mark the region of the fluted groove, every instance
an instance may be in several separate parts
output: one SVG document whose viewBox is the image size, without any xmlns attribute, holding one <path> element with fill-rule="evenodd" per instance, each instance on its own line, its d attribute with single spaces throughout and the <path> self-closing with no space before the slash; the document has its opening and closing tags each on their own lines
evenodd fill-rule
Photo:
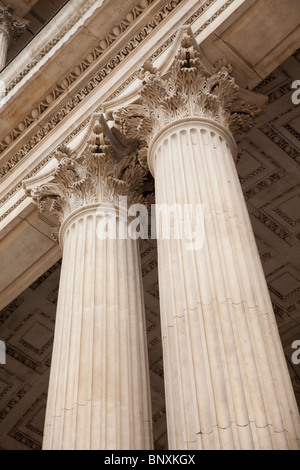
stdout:
<svg viewBox="0 0 300 470">
<path fill-rule="evenodd" d="M 279 405 L 281 401 L 294 399 L 289 377 L 284 361 L 281 344 L 279 338 L 278 331 L 276 327 L 276 321 L 271 307 L 271 303 L 269 297 L 263 295 L 262 288 L 265 284 L 262 268 L 260 264 L 256 246 L 253 246 L 256 256 L 253 255 L 248 248 L 249 244 L 246 245 L 242 243 L 242 239 L 240 239 L 241 248 L 244 249 L 245 263 L 251 266 L 250 273 L 252 282 L 254 287 L 254 294 L 257 298 L 256 302 L 260 307 L 259 322 L 264 324 L 261 329 L 263 337 L 263 344 L 267 344 L 265 351 L 270 367 L 271 375 L 276 385 L 275 389 L 278 396 L 278 405 L 277 412 L 279 418 L 280 414 Z M 285 422 L 290 421 L 290 430 L 293 427 L 290 414 L 284 407 L 282 411 L 285 415 Z M 279 432 L 284 428 L 283 424 L 280 419 L 280 428 L 275 432 Z M 236 230 L 237 236 L 241 237 L 240 231 Z M 289 387 L 289 393 L 286 395 L 286 387 Z M 277 357 L 278 362 L 274 361 L 274 356 Z M 279 362 L 282 366 L 278 367 Z M 268 315 L 264 314 L 268 311 Z M 252 232 L 248 231 L 249 235 Z M 256 276 L 253 275 L 256 271 Z M 277 438 L 276 433 L 274 437 Z"/>
<path fill-rule="evenodd" d="M 299 416 L 273 312 L 248 213 L 238 179 L 232 154 L 230 138 L 213 123 L 190 119 L 176 124 L 160 134 L 151 149 L 150 162 L 154 170 L 157 204 L 204 204 L 204 244 L 201 250 L 186 250 L 184 240 L 158 238 L 158 260 L 163 344 L 169 441 L 170 449 L 291 449 L 299 447 Z"/>
<path fill-rule="evenodd" d="M 0 26 L 0 71 L 5 66 L 7 53 L 8 45 L 8 33 L 2 29 L 1 24 Z"/>
<path fill-rule="evenodd" d="M 106 239 L 102 240 L 97 237 L 97 223 L 100 217 L 95 204 L 85 207 L 67 220 L 61 230 L 63 246 L 63 260 L 58 302 L 54 345 L 45 426 L 44 449 L 112 449 L 152 449 L 151 415 L 143 297 L 138 247 L 138 241 L 129 239 L 121 240 Z"/>
</svg>

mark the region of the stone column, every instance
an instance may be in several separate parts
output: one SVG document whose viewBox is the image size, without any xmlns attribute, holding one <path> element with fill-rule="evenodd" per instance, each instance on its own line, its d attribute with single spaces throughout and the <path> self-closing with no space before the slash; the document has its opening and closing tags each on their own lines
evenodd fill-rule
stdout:
<svg viewBox="0 0 300 470">
<path fill-rule="evenodd" d="M 32 195 L 41 210 L 58 214 L 61 224 L 59 238 L 63 254 L 46 416 L 43 449 L 73 450 L 106 449 L 152 449 L 152 424 L 144 304 L 138 241 L 126 237 L 127 224 L 125 208 L 119 205 L 119 196 L 127 196 L 129 204 L 134 203 L 135 196 L 141 201 L 139 191 L 143 183 L 145 172 L 132 158 L 126 157 L 117 162 L 111 150 L 103 141 L 103 137 L 96 125 L 92 143 L 88 145 L 78 161 L 68 148 L 62 147 L 57 154 L 59 164 L 52 181 L 33 190 Z M 105 238 L 102 228 L 116 228 L 116 238 Z"/>
<path fill-rule="evenodd" d="M 0 70 L 5 66 L 6 62 L 6 58 L 9 45 L 12 45 L 15 40 L 23 33 L 28 23 L 28 21 L 22 19 L 13 14 L 12 11 L 13 11 L 11 6 L 5 6 L 0 0 Z"/>
<path fill-rule="evenodd" d="M 149 65 L 144 66 L 140 105 L 133 105 L 114 114 L 114 118 L 127 137 L 142 139 L 140 158 L 145 165 L 145 145 L 148 144 L 148 165 L 155 178 L 156 203 L 175 207 L 175 216 L 169 219 L 170 239 L 165 239 L 162 224 L 166 219 L 157 209 L 159 282 L 169 449 L 299 449 L 299 416 L 295 399 L 250 221 L 235 166 L 236 146 L 231 132 L 247 131 L 261 111 L 260 105 L 250 101 L 255 95 L 239 88 L 230 75 L 230 65 L 223 60 L 208 72 L 202 65 L 200 52 L 191 35 L 185 35 L 177 56 L 170 70 L 163 77 Z M 198 241 L 191 250 L 190 240 L 177 238 L 182 216 L 184 226 L 191 221 L 184 218 L 184 207 L 190 203 L 193 210 L 193 229 L 197 228 L 196 205 L 201 204 L 204 209 L 204 221 L 198 213 Z"/>
</svg>

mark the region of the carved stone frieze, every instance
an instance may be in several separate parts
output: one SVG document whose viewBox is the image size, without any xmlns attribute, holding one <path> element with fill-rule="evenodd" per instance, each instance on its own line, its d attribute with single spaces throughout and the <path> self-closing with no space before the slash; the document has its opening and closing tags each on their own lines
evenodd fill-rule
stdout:
<svg viewBox="0 0 300 470">
<path fill-rule="evenodd" d="M 166 16 L 180 4 L 183 0 L 169 0 L 151 20 L 140 30 L 132 38 L 112 59 L 108 61 L 88 84 L 47 122 L 28 141 L 7 163 L 0 167 L 0 180 L 17 163 L 58 124 L 68 115 L 70 111 L 79 105 L 83 99 L 109 75 L 114 68 L 131 54 L 141 42 L 159 26 Z M 0 142 L 0 154 L 10 147 L 14 141 L 20 137 L 26 129 L 38 120 L 41 114 L 54 105 L 55 101 L 91 66 L 130 25 L 148 6 L 152 5 L 153 0 L 143 1 L 128 13 L 126 18 L 113 28 L 112 32 L 108 34 L 105 40 L 101 40 L 98 47 L 91 50 L 89 54 L 51 90 L 31 112 L 24 117 L 17 126 L 12 129 Z M 75 23 L 81 15 L 80 9 L 73 20 L 72 18 L 58 36 L 53 38 L 20 72 L 6 87 L 7 92 L 20 82 L 30 71 L 54 46 Z M 214 1 L 208 0 L 188 19 L 188 24 L 192 24 Z M 172 43 L 174 34 L 150 57 L 150 61 Z M 84 14 L 92 2 L 87 2 L 84 6 L 83 14 Z M 114 98 L 113 93 L 109 99 Z M 128 84 L 126 80 L 124 86 Z M 118 35 L 114 34 L 118 31 Z"/>
<path fill-rule="evenodd" d="M 13 8 L 9 5 L 5 5 L 0 1 L 0 32 L 6 35 L 8 41 L 10 46 L 11 46 L 16 39 L 25 31 L 28 21 L 22 19 L 13 14 Z"/>
<path fill-rule="evenodd" d="M 274 122 L 279 108 L 282 113 L 291 108 L 291 96 L 290 80 L 297 78 L 297 62 L 299 55 L 294 54 L 282 65 L 256 87 L 255 91 L 279 98 L 270 101 L 264 122 L 277 136 L 271 139 L 269 133 L 262 131 L 262 123 L 257 123 L 246 138 L 242 138 L 239 144 L 241 157 L 237 167 L 251 217 L 260 254 L 268 284 L 271 285 L 270 294 L 298 405 L 300 408 L 300 367 L 292 362 L 292 341 L 300 338 L 299 308 L 300 304 L 299 292 L 294 293 L 292 277 L 299 272 L 298 260 L 300 241 L 292 245 L 287 235 L 300 233 L 283 219 L 281 225 L 277 208 L 284 210 L 280 203 L 275 204 L 273 214 L 263 217 L 258 213 L 266 214 L 263 205 L 284 193 L 297 181 L 296 158 L 291 158 L 290 147 L 281 144 L 283 136 L 294 148 L 299 148 L 299 140 L 289 131 L 288 123 L 294 126 L 291 115 L 286 115 L 286 120 Z M 44 274 L 0 313 L 0 324 L 2 324 L 2 340 L 7 341 L 7 364 L 1 367 L 0 415 L 2 419 L 0 425 L 0 449 L 24 450 L 41 447 L 45 411 L 35 404 L 42 393 L 47 393 L 48 385 L 48 374 L 51 355 L 51 345 L 42 357 L 32 350 L 31 344 L 25 346 L 22 340 L 25 332 L 27 343 L 31 325 L 35 326 L 30 339 L 35 347 L 43 348 L 48 342 L 48 331 L 44 328 L 36 333 L 35 327 L 41 323 L 48 327 L 50 321 L 54 329 L 55 309 L 54 302 L 56 298 L 59 281 L 59 262 Z M 157 269 L 155 240 L 141 240 L 141 260 L 145 289 L 145 296 L 149 358 L 155 450 L 167 449 L 167 435 L 166 431 L 163 374 L 163 363 L 161 349 L 159 305 L 157 298 Z M 89 122 L 83 121 L 63 142 L 69 145 L 74 138 Z M 28 173 L 26 177 L 32 177 L 44 168 L 49 159 L 50 154 Z M 17 190 L 9 191 L 0 202 L 0 206 L 9 198 L 15 202 Z M 39 430 L 33 433 L 27 424 L 33 419 Z M 297 211 L 297 205 L 290 203 L 291 211 Z M 261 162 L 267 167 L 259 172 L 255 169 L 261 167 Z M 249 148 L 248 140 L 251 144 L 251 152 L 245 152 L 244 147 Z M 21 392 L 24 387 L 28 387 L 28 393 Z M 271 223 L 277 215 L 277 225 Z M 293 274 L 288 278 L 285 272 Z M 10 383 L 5 387 L 4 380 Z M 292 108 L 297 112 L 297 105 Z M 17 205 L 22 199 L 16 201 Z"/>
<path fill-rule="evenodd" d="M 82 6 L 81 8 L 74 10 L 72 15 L 64 26 L 50 39 L 26 65 L 17 76 L 16 75 L 7 86 L 7 91 L 12 90 L 30 71 L 44 56 L 50 52 L 53 48 L 87 12 L 94 5 L 95 1 L 93 0 L 87 0 Z M 155 0 L 142 0 L 135 5 L 119 23 L 115 24 L 111 31 L 104 38 L 99 41 L 99 46 L 91 51 L 90 51 L 85 60 L 87 66 L 89 65 L 115 41 L 153 2 Z M 78 66 L 80 67 L 85 64 L 84 62 Z"/>
</svg>

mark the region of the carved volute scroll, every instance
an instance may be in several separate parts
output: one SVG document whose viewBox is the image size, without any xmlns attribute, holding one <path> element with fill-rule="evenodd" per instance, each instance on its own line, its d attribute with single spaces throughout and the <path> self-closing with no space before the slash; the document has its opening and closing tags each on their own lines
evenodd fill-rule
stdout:
<svg viewBox="0 0 300 470">
<path fill-rule="evenodd" d="M 127 205 L 138 203 L 149 204 L 152 195 L 149 191 L 147 196 L 142 195 L 146 179 L 147 171 L 138 163 L 136 151 L 122 156 L 116 154 L 108 140 L 104 135 L 102 126 L 98 121 L 93 129 L 92 135 L 78 159 L 76 153 L 66 146 L 59 147 L 55 154 L 58 164 L 52 175 L 52 180 L 48 183 L 39 185 L 31 191 L 31 195 L 38 205 L 39 211 L 49 213 L 57 217 L 60 224 L 74 211 L 79 208 L 94 203 L 106 203 L 118 205 L 120 196 L 127 196 Z"/>
<path fill-rule="evenodd" d="M 27 25 L 28 21 L 24 20 L 21 18 L 13 14 L 13 8 L 9 5 L 4 5 L 0 0 L 0 31 L 6 35 L 10 48 L 18 37 L 24 32 Z"/>
<path fill-rule="evenodd" d="M 264 110 L 264 98 L 248 91 L 240 88 L 231 75 L 232 67 L 226 59 L 217 62 L 210 71 L 206 70 L 202 62 L 202 55 L 192 34 L 185 33 L 181 42 L 181 46 L 169 71 L 163 75 L 149 63 L 144 64 L 140 72 L 142 83 L 139 102 L 112 113 L 111 116 L 125 135 L 132 139 L 137 139 L 141 142 L 139 157 L 141 164 L 146 168 L 147 148 L 160 130 L 174 122 L 186 117 L 207 118 L 220 124 L 235 134 L 249 131 L 254 123 Z"/>
</svg>

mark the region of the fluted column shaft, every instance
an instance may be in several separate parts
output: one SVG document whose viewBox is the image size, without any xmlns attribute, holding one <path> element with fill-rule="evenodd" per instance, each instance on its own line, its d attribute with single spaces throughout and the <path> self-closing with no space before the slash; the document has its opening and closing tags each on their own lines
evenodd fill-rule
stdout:
<svg viewBox="0 0 300 470">
<path fill-rule="evenodd" d="M 0 23 L 0 71 L 5 66 L 8 47 L 9 37 L 9 32 L 6 26 L 5 25 Z"/>
<path fill-rule="evenodd" d="M 158 210 L 158 261 L 168 432 L 170 449 L 299 449 L 299 416 L 257 248 L 234 162 L 235 145 L 230 133 L 222 126 L 209 119 L 185 118 L 167 126 L 154 138 L 149 150 L 148 162 L 155 179 L 156 203 L 169 205 L 204 204 L 204 243 L 201 249 L 187 249 L 185 239 L 162 239 L 162 221 Z"/>
<path fill-rule="evenodd" d="M 130 239 L 102 239 L 99 235 L 98 226 L 114 207 L 91 204 L 77 210 L 66 219 L 61 228 L 60 236 L 63 247 L 63 258 L 59 291 L 55 332 L 43 445 L 43 449 L 152 449 L 150 401 L 143 296 L 138 241 Z M 119 216 L 116 221 L 118 232 L 121 221 Z"/>
</svg>

